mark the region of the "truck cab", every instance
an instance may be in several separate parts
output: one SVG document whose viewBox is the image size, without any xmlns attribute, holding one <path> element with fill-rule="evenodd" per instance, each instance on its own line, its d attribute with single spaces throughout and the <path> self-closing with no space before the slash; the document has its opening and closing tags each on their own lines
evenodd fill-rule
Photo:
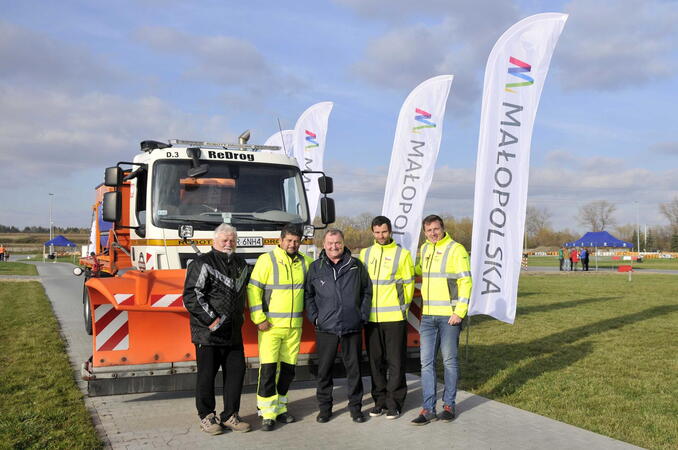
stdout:
<svg viewBox="0 0 678 450">
<path fill-rule="evenodd" d="M 123 208 L 121 195 L 104 201 L 104 211 L 129 212 L 127 218 L 116 215 L 116 219 L 129 222 L 130 254 L 133 266 L 139 270 L 186 268 L 187 263 L 194 257 L 195 251 L 188 240 L 179 238 L 178 229 L 188 224 L 193 230 L 192 241 L 202 253 L 210 250 L 214 229 L 221 223 L 230 224 L 238 230 L 238 251 L 252 264 L 260 254 L 271 250 L 278 243 L 279 231 L 286 223 L 295 223 L 304 227 L 305 237 L 301 251 L 315 255 L 315 249 L 312 245 L 313 228 L 301 173 L 295 159 L 287 157 L 283 152 L 261 146 L 255 146 L 172 140 L 168 146 L 162 143 L 145 141 L 142 153 L 137 155 L 129 165 L 132 169 L 125 177 L 129 183 L 129 208 Z M 117 175 L 111 175 L 116 185 L 120 186 L 126 182 L 117 183 Z M 118 163 L 118 170 L 126 164 Z"/>
</svg>

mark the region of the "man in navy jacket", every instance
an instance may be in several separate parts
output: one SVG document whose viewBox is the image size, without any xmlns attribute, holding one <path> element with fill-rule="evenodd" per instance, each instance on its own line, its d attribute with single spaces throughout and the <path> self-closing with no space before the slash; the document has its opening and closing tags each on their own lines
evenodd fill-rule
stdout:
<svg viewBox="0 0 678 450">
<path fill-rule="evenodd" d="M 333 364 L 336 357 L 338 346 L 341 345 L 343 362 L 347 373 L 347 387 L 350 414 L 354 422 L 361 423 L 366 420 L 361 410 L 362 406 L 363 387 L 360 372 L 360 361 L 362 353 L 362 328 L 369 318 L 372 292 L 371 282 L 365 266 L 356 258 L 352 257 L 349 249 L 344 246 L 343 233 L 337 229 L 329 229 L 325 234 L 323 241 L 323 250 L 318 259 L 311 264 L 305 282 L 305 308 L 309 319 L 316 327 L 318 366 L 318 376 L 317 397 L 320 411 L 317 417 L 319 423 L 328 422 L 332 414 Z"/>
</svg>

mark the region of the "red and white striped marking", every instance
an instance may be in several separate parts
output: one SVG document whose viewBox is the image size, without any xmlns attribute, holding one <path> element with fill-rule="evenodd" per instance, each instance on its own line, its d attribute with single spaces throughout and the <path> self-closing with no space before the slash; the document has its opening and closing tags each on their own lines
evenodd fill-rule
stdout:
<svg viewBox="0 0 678 450">
<path fill-rule="evenodd" d="M 170 307 L 183 306 L 183 298 L 182 294 L 151 294 L 151 307 Z"/>
<path fill-rule="evenodd" d="M 94 306 L 94 314 L 96 334 L 95 339 L 95 344 L 97 351 L 120 350 L 129 350 L 129 337 L 128 312 L 114 309 L 113 305 L 108 304 Z"/>
<path fill-rule="evenodd" d="M 150 270 L 154 268 L 152 257 L 153 255 L 149 253 L 146 253 L 146 257 L 145 268 L 146 270 Z"/>
<path fill-rule="evenodd" d="M 134 303 L 134 294 L 115 294 L 114 297 L 118 305 L 133 305 Z"/>
<path fill-rule="evenodd" d="M 407 318 L 408 323 L 414 330 L 419 331 L 420 324 L 421 310 L 421 297 L 415 297 L 411 302 Z"/>
</svg>

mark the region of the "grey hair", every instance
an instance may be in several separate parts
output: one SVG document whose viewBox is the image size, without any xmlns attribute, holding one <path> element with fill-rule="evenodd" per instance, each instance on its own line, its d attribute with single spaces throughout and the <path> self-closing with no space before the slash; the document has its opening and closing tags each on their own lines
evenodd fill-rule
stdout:
<svg viewBox="0 0 678 450">
<path fill-rule="evenodd" d="M 343 241 L 344 239 L 344 235 L 342 231 L 336 228 L 330 228 L 325 231 L 323 238 L 323 242 L 324 242 L 326 237 L 332 235 L 340 235 Z"/>
<path fill-rule="evenodd" d="M 224 223 L 221 223 L 214 231 L 214 238 L 216 239 L 218 235 L 223 234 L 235 234 L 237 238 L 237 232 L 236 228 L 228 224 Z"/>
</svg>

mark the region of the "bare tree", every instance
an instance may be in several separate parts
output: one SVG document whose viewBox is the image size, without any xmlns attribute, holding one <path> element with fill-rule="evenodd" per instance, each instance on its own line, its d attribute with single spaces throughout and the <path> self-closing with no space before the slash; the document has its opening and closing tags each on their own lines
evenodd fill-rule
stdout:
<svg viewBox="0 0 678 450">
<path fill-rule="evenodd" d="M 552 215 L 548 208 L 541 208 L 528 205 L 526 211 L 526 217 L 525 230 L 529 237 L 535 236 L 543 230 L 550 227 L 550 222 Z"/>
<path fill-rule="evenodd" d="M 678 196 L 675 196 L 672 200 L 666 203 L 660 203 L 660 209 L 661 213 L 669 220 L 671 226 L 674 230 L 678 230 Z"/>
<path fill-rule="evenodd" d="M 616 210 L 616 206 L 608 201 L 602 200 L 587 203 L 579 209 L 579 213 L 576 218 L 579 223 L 584 226 L 590 227 L 592 231 L 602 231 L 615 224 L 615 220 L 612 215 Z"/>
<path fill-rule="evenodd" d="M 626 224 L 624 225 L 619 225 L 615 227 L 615 236 L 620 239 L 625 241 L 632 242 L 630 241 L 636 242 L 634 232 L 636 232 L 636 225 L 632 224 Z"/>
</svg>

